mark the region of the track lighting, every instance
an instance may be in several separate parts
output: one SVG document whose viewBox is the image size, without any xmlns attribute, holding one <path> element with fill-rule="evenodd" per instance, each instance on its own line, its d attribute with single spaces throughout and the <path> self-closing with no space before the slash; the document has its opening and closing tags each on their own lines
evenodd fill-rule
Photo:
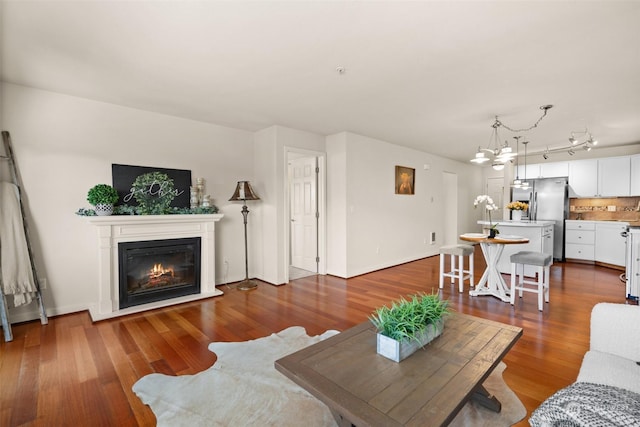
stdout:
<svg viewBox="0 0 640 427">
<path fill-rule="evenodd" d="M 548 159 L 550 153 L 567 152 L 571 156 L 575 155 L 575 150 L 581 147 L 586 151 L 590 151 L 598 142 L 586 127 L 584 131 L 572 131 L 568 139 L 571 145 L 554 148 L 547 148 L 542 155 L 545 160 Z"/>
</svg>

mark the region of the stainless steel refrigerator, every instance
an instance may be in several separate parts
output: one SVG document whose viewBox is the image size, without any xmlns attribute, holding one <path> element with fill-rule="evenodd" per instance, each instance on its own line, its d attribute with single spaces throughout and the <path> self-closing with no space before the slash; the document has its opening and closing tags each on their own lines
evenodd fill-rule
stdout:
<svg viewBox="0 0 640 427">
<path fill-rule="evenodd" d="M 561 261 L 565 261 L 565 255 L 564 250 L 565 244 L 565 221 L 568 217 L 569 209 L 568 186 L 568 177 L 561 177 L 559 178 L 545 178 L 529 180 L 530 185 L 528 189 L 516 188 L 512 188 L 512 201 L 522 201 L 528 203 L 529 207 L 525 220 L 536 221 L 554 221 L 554 249 L 553 253 L 554 259 Z"/>
</svg>

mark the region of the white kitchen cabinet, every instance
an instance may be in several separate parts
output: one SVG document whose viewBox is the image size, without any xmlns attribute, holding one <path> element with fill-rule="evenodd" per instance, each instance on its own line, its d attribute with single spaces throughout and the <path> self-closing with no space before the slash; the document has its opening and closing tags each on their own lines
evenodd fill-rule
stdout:
<svg viewBox="0 0 640 427">
<path fill-rule="evenodd" d="M 587 160 L 579 160 L 569 162 L 569 193 L 570 197 L 597 197 L 598 193 L 598 159 L 589 159 Z"/>
<path fill-rule="evenodd" d="M 595 222 L 595 261 L 622 267 L 625 265 L 626 247 L 626 239 L 620 235 L 626 230 L 629 224 L 625 222 Z"/>
<path fill-rule="evenodd" d="M 540 164 L 530 164 L 526 166 L 526 175 L 525 172 L 525 165 L 519 165 L 517 169 L 517 174 L 519 179 L 533 179 L 540 178 Z"/>
<path fill-rule="evenodd" d="M 565 259 L 575 259 L 589 261 L 595 261 L 595 222 L 589 221 L 567 220 L 565 223 Z"/>
<path fill-rule="evenodd" d="M 636 155 L 630 156 L 630 196 L 640 196 L 640 155 Z"/>
<path fill-rule="evenodd" d="M 540 176 L 544 178 L 548 178 L 565 177 L 569 175 L 569 162 L 552 162 L 548 163 L 540 163 Z"/>
<path fill-rule="evenodd" d="M 631 165 L 630 156 L 623 156 L 598 159 L 579 160 L 569 162 L 569 193 L 570 197 L 620 197 L 629 196 L 630 192 L 630 181 Z"/>
<path fill-rule="evenodd" d="M 598 160 L 598 195 L 601 197 L 620 197 L 629 196 L 630 192 L 630 156 L 617 157 L 603 158 Z"/>
<path fill-rule="evenodd" d="M 549 163 L 531 164 L 526 166 L 526 179 L 547 178 L 564 177 L 569 176 L 569 162 L 547 162 Z M 525 165 L 519 165 L 516 171 L 519 178 L 524 180 L 525 176 Z"/>
<path fill-rule="evenodd" d="M 566 220 L 565 225 L 566 234 L 565 241 L 565 257 L 568 259 L 574 259 L 588 261 L 594 261 L 617 266 L 624 266 L 626 253 L 626 239 L 619 234 L 627 229 L 628 223 L 624 222 L 604 221 L 592 221 Z"/>
</svg>

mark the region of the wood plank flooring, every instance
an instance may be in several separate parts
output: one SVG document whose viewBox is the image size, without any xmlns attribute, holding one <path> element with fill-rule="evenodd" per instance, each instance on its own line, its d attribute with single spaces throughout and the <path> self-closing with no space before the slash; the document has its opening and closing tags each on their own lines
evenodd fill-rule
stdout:
<svg viewBox="0 0 640 427">
<path fill-rule="evenodd" d="M 144 375 L 155 372 L 173 375 L 194 374 L 211 366 L 217 357 L 206 349 L 211 341 L 240 341 L 262 337 L 294 325 L 304 326 L 309 334 L 319 334 L 328 329 L 343 330 L 366 320 L 373 309 L 403 295 L 437 290 L 439 259 L 435 256 L 346 280 L 330 276 L 315 276 L 299 279 L 280 287 L 262 284 L 254 291 L 239 291 L 230 286 L 221 286 L 224 296 L 92 324 L 87 312 L 55 317 L 45 326 L 36 321 L 13 326 L 14 342 L 0 344 L 0 426 L 155 426 L 155 416 L 131 391 L 132 385 Z M 585 264 L 557 263 L 551 269 L 551 302 L 539 313 L 535 294 L 527 294 L 513 307 L 492 297 L 471 297 L 457 292 L 457 286 L 445 285 L 443 293 L 456 311 L 522 327 L 525 333 L 503 360 L 508 365 L 503 377 L 525 405 L 529 413 L 551 394 L 575 380 L 583 355 L 588 348 L 590 309 L 600 301 L 624 303 L 625 288 L 619 277 L 620 271 Z M 476 282 L 480 277 L 485 265 L 480 249 L 475 248 Z M 527 426 L 526 419 L 517 425 Z"/>
</svg>

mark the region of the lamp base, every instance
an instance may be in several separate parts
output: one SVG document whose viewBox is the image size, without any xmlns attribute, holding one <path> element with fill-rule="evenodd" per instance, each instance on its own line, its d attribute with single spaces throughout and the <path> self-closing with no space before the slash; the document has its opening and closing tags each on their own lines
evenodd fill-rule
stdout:
<svg viewBox="0 0 640 427">
<path fill-rule="evenodd" d="M 253 290 L 257 288 L 258 284 L 254 281 L 249 279 L 245 279 L 235 287 L 239 290 Z"/>
</svg>

